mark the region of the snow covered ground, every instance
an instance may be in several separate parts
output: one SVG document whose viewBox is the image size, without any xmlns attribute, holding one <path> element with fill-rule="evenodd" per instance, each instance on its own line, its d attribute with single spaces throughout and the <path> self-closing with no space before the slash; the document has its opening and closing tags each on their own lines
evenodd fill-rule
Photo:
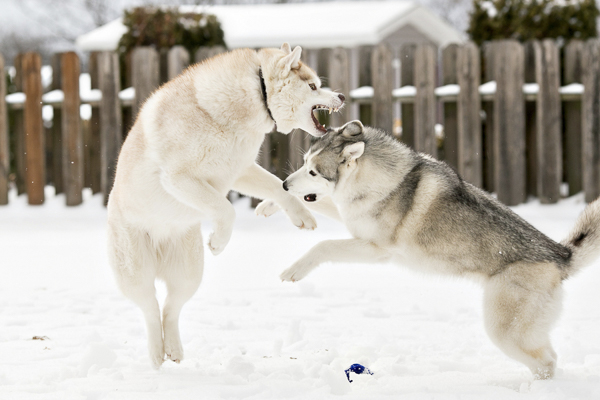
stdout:
<svg viewBox="0 0 600 400">
<path fill-rule="evenodd" d="M 564 313 L 552 335 L 559 358 L 559 370 L 554 381 L 533 381 L 527 368 L 503 355 L 488 339 L 482 326 L 481 289 L 472 282 L 424 275 L 389 265 L 329 265 L 318 269 L 304 281 L 295 284 L 279 282 L 278 274 L 319 240 L 350 236 L 340 224 L 319 216 L 319 228 L 313 232 L 297 231 L 281 213 L 268 219 L 255 217 L 246 200 L 236 202 L 237 220 L 231 242 L 221 256 L 206 255 L 204 279 L 200 289 L 182 311 L 181 328 L 186 358 L 178 365 L 167 361 L 158 372 L 152 369 L 147 358 L 145 330 L 141 312 L 117 291 L 105 255 L 105 208 L 101 206 L 101 197 L 88 195 L 82 207 L 65 208 L 64 197 L 49 195 L 44 207 L 27 206 L 25 197 L 16 198 L 13 192 L 10 206 L 0 209 L 0 399 L 327 399 L 331 398 L 372 399 L 600 399 L 600 262 L 565 283 Z M 563 238 L 584 206 L 581 195 L 544 207 L 534 200 L 514 210 L 556 240 Z M 343 371 L 355 362 L 372 369 L 374 376 L 358 376 L 349 384 Z M 164 298 L 164 288 L 158 284 L 158 295 Z M 211 227 L 205 225 L 205 239 Z M 46 340 L 32 340 L 35 335 Z"/>
</svg>

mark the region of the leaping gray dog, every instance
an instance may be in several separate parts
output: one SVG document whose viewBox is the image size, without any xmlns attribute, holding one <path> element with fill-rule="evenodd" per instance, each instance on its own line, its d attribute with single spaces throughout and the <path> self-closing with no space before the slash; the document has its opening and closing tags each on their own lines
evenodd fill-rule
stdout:
<svg viewBox="0 0 600 400">
<path fill-rule="evenodd" d="M 284 281 L 298 281 L 323 262 L 380 262 L 389 260 L 421 269 L 474 278 L 483 283 L 485 327 L 492 341 L 509 356 L 525 364 L 539 380 L 554 376 L 557 357 L 550 343 L 549 333 L 560 312 L 562 295 L 561 282 L 600 256 L 600 204 L 598 200 L 588 205 L 565 240 L 557 244 L 487 193 L 464 181 L 446 164 L 410 149 L 382 131 L 364 126 L 358 121 L 353 121 L 314 141 L 306 155 L 304 166 L 288 177 L 283 188 L 307 202 L 314 202 L 330 196 L 337 207 L 342 218 L 354 239 L 322 241 L 280 275 Z"/>
</svg>

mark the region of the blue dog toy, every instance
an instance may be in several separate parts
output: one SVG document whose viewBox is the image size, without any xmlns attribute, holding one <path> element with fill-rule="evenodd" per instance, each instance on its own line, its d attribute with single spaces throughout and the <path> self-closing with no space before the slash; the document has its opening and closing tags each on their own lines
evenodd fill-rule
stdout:
<svg viewBox="0 0 600 400">
<path fill-rule="evenodd" d="M 349 382 L 353 382 L 350 378 L 350 372 L 353 372 L 357 374 L 361 374 L 365 373 L 373 376 L 373 372 L 372 372 L 367 368 L 360 364 L 352 364 L 349 369 L 345 370 L 346 375 Z"/>
</svg>

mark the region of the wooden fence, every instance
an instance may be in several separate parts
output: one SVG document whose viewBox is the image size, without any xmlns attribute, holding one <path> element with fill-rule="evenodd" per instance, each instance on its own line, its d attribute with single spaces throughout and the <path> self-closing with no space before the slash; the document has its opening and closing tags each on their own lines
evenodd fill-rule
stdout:
<svg viewBox="0 0 600 400">
<path fill-rule="evenodd" d="M 407 45 L 399 49 L 401 87 L 395 88 L 392 50 L 385 45 L 355 50 L 341 48 L 316 50 L 304 49 L 303 60 L 325 78 L 325 84 L 346 94 L 348 104 L 343 113 L 330 115 L 328 123 L 335 126 L 359 117 L 367 124 L 392 132 L 394 128 L 394 108 L 400 108 L 402 121 L 400 140 L 415 148 L 444 160 L 454 167 L 467 181 L 496 193 L 499 199 L 509 205 L 519 204 L 533 194 L 545 203 L 557 202 L 561 195 L 561 185 L 568 184 L 568 194 L 584 191 L 586 200 L 591 201 L 600 195 L 600 40 L 574 41 L 561 48 L 552 40 L 535 41 L 524 44 L 508 40 L 489 43 L 480 49 L 472 43 L 449 46 L 441 50 L 427 44 Z M 81 98 L 79 88 L 80 61 L 75 53 L 57 54 L 53 59 L 53 81 L 48 93 L 42 93 L 40 56 L 32 52 L 16 57 L 13 84 L 18 93 L 6 96 L 5 80 L 0 78 L 0 204 L 8 204 L 7 192 L 12 178 L 19 194 L 26 193 L 30 204 L 44 203 L 44 185 L 53 184 L 57 193 L 65 193 L 67 206 L 81 204 L 83 187 L 103 193 L 106 200 L 112 185 L 116 161 L 123 138 L 145 98 L 163 82 L 177 75 L 190 63 L 191 56 L 180 46 L 160 53 L 151 48 L 138 48 L 128 60 L 131 87 L 122 91 L 118 56 L 111 52 L 92 53 L 89 62 L 93 91 L 88 97 Z M 282 178 L 302 164 L 302 153 L 310 142 L 304 132 L 296 131 L 289 135 L 268 134 L 258 162 Z M 53 106 L 54 115 L 51 128 L 43 128 L 42 105 Z M 194 61 L 200 61 L 225 50 L 221 48 L 203 49 L 195 54 Z M 91 121 L 81 121 L 79 109 L 81 103 L 92 106 Z M 358 51 L 359 79 L 350 77 L 353 52 Z M 436 121 L 444 126 L 443 140 L 436 136 Z M 0 55 L 0 71 L 5 68 Z"/>
</svg>

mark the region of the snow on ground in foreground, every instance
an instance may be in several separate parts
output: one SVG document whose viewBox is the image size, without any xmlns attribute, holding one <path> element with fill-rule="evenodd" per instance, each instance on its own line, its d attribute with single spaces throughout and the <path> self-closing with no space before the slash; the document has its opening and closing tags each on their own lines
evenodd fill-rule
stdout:
<svg viewBox="0 0 600 400">
<path fill-rule="evenodd" d="M 204 279 L 200 289 L 182 311 L 181 329 L 186 358 L 178 365 L 167 361 L 158 372 L 152 369 L 147 358 L 145 328 L 141 312 L 117 290 L 105 257 L 105 212 L 100 196 L 89 196 L 81 207 L 66 208 L 63 196 L 50 196 L 43 207 L 26 206 L 26 198 L 11 196 L 12 205 L 0 209 L 0 399 L 326 399 L 330 398 L 369 399 L 600 399 L 600 262 L 565 283 L 564 313 L 552 335 L 559 358 L 557 377 L 552 381 L 533 381 L 527 368 L 503 355 L 488 339 L 482 325 L 481 288 L 468 281 L 423 275 L 392 265 L 326 265 L 296 284 L 279 282 L 278 274 L 319 240 L 350 237 L 342 225 L 319 216 L 319 228 L 313 232 L 298 231 L 281 213 L 268 219 L 255 217 L 246 200 L 236 202 L 237 219 L 232 240 L 220 257 L 206 256 Z M 584 206 L 580 195 L 545 207 L 534 200 L 514 210 L 556 240 L 563 238 Z M 343 370 L 358 362 L 373 370 L 374 376 L 356 376 L 353 384 L 348 383 Z M 33 336 L 46 336 L 48 340 L 32 340 Z M 164 297 L 164 288 L 158 284 L 159 295 Z M 210 228 L 204 227 L 205 239 Z"/>
</svg>

